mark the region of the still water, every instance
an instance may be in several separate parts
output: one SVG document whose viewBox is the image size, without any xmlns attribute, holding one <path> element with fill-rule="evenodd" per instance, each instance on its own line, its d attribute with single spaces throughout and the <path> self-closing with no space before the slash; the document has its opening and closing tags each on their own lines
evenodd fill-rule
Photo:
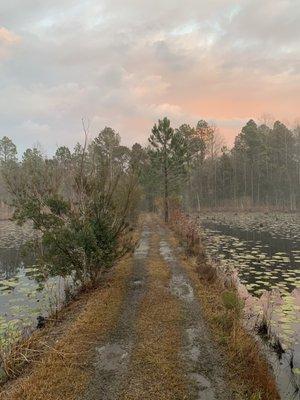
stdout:
<svg viewBox="0 0 300 400">
<path fill-rule="evenodd" d="M 299 394 L 296 390 L 300 383 L 300 227 L 300 220 L 299 215 L 285 214 L 261 214 L 211 213 L 200 217 L 200 221 L 204 234 L 208 253 L 211 258 L 225 267 L 231 265 L 238 271 L 239 280 L 246 293 L 246 304 L 257 316 L 265 313 L 270 321 L 272 334 L 279 338 L 285 352 L 279 361 L 273 358 L 275 371 L 283 399 L 290 399 L 299 398 Z"/>
<path fill-rule="evenodd" d="M 0 221 L 0 345 L 4 345 L 8 342 L 17 338 L 24 329 L 32 329 L 36 324 L 36 320 L 39 315 L 46 316 L 60 306 L 63 300 L 64 284 L 63 280 L 59 278 L 46 278 L 40 275 L 34 264 L 34 254 L 28 254 L 24 257 L 22 249 L 27 240 L 34 238 L 34 233 L 31 227 L 27 225 L 20 227 L 14 223 L 9 221 Z"/>
</svg>

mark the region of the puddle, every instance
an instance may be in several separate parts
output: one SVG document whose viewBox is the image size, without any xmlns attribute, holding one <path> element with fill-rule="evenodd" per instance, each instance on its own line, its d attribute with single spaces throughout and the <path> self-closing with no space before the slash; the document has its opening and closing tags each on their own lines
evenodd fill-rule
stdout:
<svg viewBox="0 0 300 400">
<path fill-rule="evenodd" d="M 183 300 L 188 302 L 192 302 L 194 299 L 194 294 L 193 289 L 190 284 L 186 281 L 186 278 L 182 275 L 175 275 L 171 277 L 170 287 L 171 293 Z"/>
<path fill-rule="evenodd" d="M 136 259 L 144 259 L 148 256 L 149 248 L 149 236 L 150 232 L 149 232 L 148 228 L 144 228 L 138 245 L 134 252 L 134 255 Z"/>
<path fill-rule="evenodd" d="M 186 334 L 187 349 L 186 354 L 187 352 L 187 359 L 193 363 L 196 363 L 199 359 L 201 352 L 197 343 L 200 332 L 198 328 L 192 327 L 193 328 L 188 328 L 185 330 Z"/>
<path fill-rule="evenodd" d="M 194 299 L 194 294 L 193 289 L 190 283 L 188 278 L 181 272 L 181 268 L 178 265 L 175 258 L 169 245 L 165 240 L 160 240 L 160 253 L 167 262 L 170 263 L 170 267 L 172 271 L 172 274 L 170 282 L 170 290 L 173 295 L 177 297 L 186 302 L 192 302 Z"/>
<path fill-rule="evenodd" d="M 211 386 L 211 382 L 204 377 L 203 375 L 195 373 L 191 373 L 193 374 L 190 374 L 190 377 L 194 382 L 198 389 L 198 391 L 197 400 L 215 400 L 216 398 L 212 387 Z"/>
<path fill-rule="evenodd" d="M 114 344 L 110 344 L 97 348 L 96 349 L 97 355 L 95 365 L 98 368 L 103 370 L 107 372 L 111 372 L 123 370 L 127 364 L 129 357 L 129 353 L 128 349 L 121 345 L 116 343 L 112 343 Z"/>
<path fill-rule="evenodd" d="M 198 363 L 201 358 L 203 349 L 201 349 L 199 345 L 200 341 L 200 335 L 203 335 L 203 331 L 197 327 L 194 326 L 186 329 L 186 347 L 184 357 L 189 365 L 192 372 L 189 373 L 189 376 L 194 385 L 194 389 L 196 392 L 197 400 L 215 400 L 215 394 L 211 382 L 207 377 L 200 373 L 196 372 Z"/>
<path fill-rule="evenodd" d="M 160 248 L 159 246 L 160 253 L 167 262 L 171 262 L 176 260 L 175 259 L 170 248 L 168 244 L 165 240 L 161 240 L 160 243 Z"/>
</svg>

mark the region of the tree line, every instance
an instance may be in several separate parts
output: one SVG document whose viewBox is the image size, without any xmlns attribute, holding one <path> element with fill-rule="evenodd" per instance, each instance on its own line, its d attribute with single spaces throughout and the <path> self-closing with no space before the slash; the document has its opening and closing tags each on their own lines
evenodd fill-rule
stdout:
<svg viewBox="0 0 300 400">
<path fill-rule="evenodd" d="M 91 141 L 76 145 L 72 151 L 66 146 L 59 147 L 53 157 L 45 157 L 37 147 L 27 149 L 19 159 L 15 144 L 6 136 L 0 140 L 1 196 L 9 201 L 14 211 L 14 219 L 20 224 L 30 221 L 40 233 L 40 242 L 31 243 L 38 255 L 37 263 L 45 274 L 66 276 L 73 275 L 75 280 L 83 285 L 96 284 L 115 261 L 133 248 L 132 231 L 139 210 L 162 211 L 167 222 L 173 209 L 180 208 L 186 211 L 200 211 L 205 208 L 224 207 L 247 209 L 257 207 L 296 210 L 300 208 L 300 127 L 291 130 L 278 120 L 271 128 L 265 124 L 258 125 L 254 120 L 248 121 L 236 138 L 232 149 L 223 146 L 215 127 L 201 119 L 194 127 L 186 124 L 173 128 L 169 119 L 165 117 L 153 126 L 147 145 L 143 147 L 137 143 L 130 148 L 122 145 L 120 135 L 107 126 Z"/>
<path fill-rule="evenodd" d="M 300 126 L 292 130 L 287 128 L 282 122 L 276 121 L 271 128 L 265 124 L 258 125 L 254 120 L 249 120 L 236 137 L 233 148 L 229 150 L 222 142 L 215 127 L 203 120 L 199 121 L 195 127 L 185 124 L 176 129 L 171 128 L 170 121 L 165 118 L 154 125 L 149 140 L 149 146 L 146 150 L 148 155 L 148 163 L 145 167 L 145 174 L 143 184 L 150 208 L 155 207 L 155 202 L 159 197 L 164 199 L 165 220 L 168 220 L 169 210 L 173 203 L 177 203 L 187 211 L 199 211 L 204 208 L 219 208 L 252 209 L 260 207 L 293 211 L 300 209 Z"/>
<path fill-rule="evenodd" d="M 65 277 L 70 276 L 81 286 L 96 285 L 117 259 L 133 249 L 132 230 L 135 223 L 137 206 L 139 199 L 138 162 L 137 153 L 120 144 L 120 136 L 110 128 L 104 128 L 91 143 L 77 144 L 72 152 L 67 146 L 59 147 L 52 158 L 46 158 L 38 148 L 27 149 L 18 161 L 16 145 L 6 136 L 0 142 L 0 154 L 2 177 L 9 195 L 9 201 L 14 210 L 13 220 L 21 224 L 30 221 L 39 233 L 40 240 L 29 244 L 37 257 L 36 264 L 43 276 L 58 275 Z"/>
</svg>

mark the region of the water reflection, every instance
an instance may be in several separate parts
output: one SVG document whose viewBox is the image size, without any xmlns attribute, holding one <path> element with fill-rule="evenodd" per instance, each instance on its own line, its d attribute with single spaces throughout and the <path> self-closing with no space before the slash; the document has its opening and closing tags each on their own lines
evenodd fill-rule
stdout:
<svg viewBox="0 0 300 400">
<path fill-rule="evenodd" d="M 221 224 L 204 221 L 202 224 L 205 229 L 205 234 L 208 240 L 207 247 L 213 258 L 216 258 L 225 264 L 229 262 L 238 268 L 240 279 L 251 293 L 256 296 L 260 296 L 264 291 L 278 288 L 283 292 L 291 292 L 300 286 L 299 280 L 300 276 L 299 268 L 300 264 L 300 241 L 280 238 L 275 238 L 266 232 L 248 231 L 241 229 L 234 228 Z"/>
<path fill-rule="evenodd" d="M 43 278 L 34 264 L 35 258 L 34 253 L 24 255 L 23 246 L 26 241 L 37 236 L 29 225 L 20 227 L 12 222 L 6 221 L 0 221 L 0 345 L 4 343 L 7 337 L 7 332 L 20 332 L 26 327 L 35 326 L 37 315 L 46 315 L 54 309 L 60 307 L 64 299 L 64 286 L 65 282 L 62 278 L 56 277 L 44 279 Z"/>
<path fill-rule="evenodd" d="M 240 282 L 245 289 L 246 309 L 256 310 L 254 315 L 261 315 L 268 309 L 272 332 L 279 336 L 285 352 L 281 359 L 273 359 L 277 380 L 283 399 L 290 399 L 299 398 L 300 392 L 294 392 L 300 384 L 300 268 L 300 232 L 298 216 L 283 215 L 282 220 L 277 215 L 273 222 L 271 215 L 264 216 L 262 223 L 258 217 L 252 216 L 218 214 L 214 216 L 205 216 L 200 219 L 206 240 L 206 245 L 209 256 L 214 260 L 225 266 L 233 266 L 238 272 Z M 286 221 L 292 221 L 291 225 L 287 225 Z"/>
<path fill-rule="evenodd" d="M 0 248 L 0 280 L 6 280 L 12 278 L 18 274 L 19 270 L 23 268 L 32 264 L 34 260 L 34 256 L 24 255 L 23 250 L 22 252 L 22 247 L 17 247 L 15 248 Z"/>
</svg>

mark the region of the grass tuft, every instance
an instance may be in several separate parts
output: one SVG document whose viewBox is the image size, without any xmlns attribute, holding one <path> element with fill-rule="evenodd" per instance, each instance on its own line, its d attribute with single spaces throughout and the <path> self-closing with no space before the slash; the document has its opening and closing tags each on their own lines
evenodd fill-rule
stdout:
<svg viewBox="0 0 300 400">
<path fill-rule="evenodd" d="M 244 304 L 243 303 L 239 297 L 236 291 L 232 290 L 227 290 L 222 293 L 222 300 L 224 305 L 227 311 L 228 310 L 234 312 L 239 317 L 243 309 Z"/>
</svg>

